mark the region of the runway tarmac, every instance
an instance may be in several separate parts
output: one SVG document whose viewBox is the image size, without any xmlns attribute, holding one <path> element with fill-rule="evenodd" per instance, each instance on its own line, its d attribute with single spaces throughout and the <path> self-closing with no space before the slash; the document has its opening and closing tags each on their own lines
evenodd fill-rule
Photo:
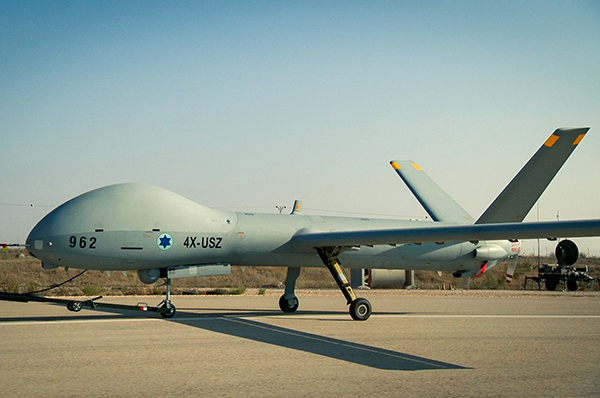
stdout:
<svg viewBox="0 0 600 398">
<path fill-rule="evenodd" d="M 277 308 L 278 291 L 265 296 L 178 296 L 173 299 L 179 311 L 173 319 L 167 321 L 151 313 L 94 311 L 68 312 L 64 307 L 37 303 L 0 302 L 0 396 L 101 397 L 256 397 L 275 396 L 298 397 L 357 397 L 387 396 L 400 397 L 600 397 L 600 296 L 596 294 L 483 294 L 473 291 L 460 294 L 418 291 L 414 293 L 359 292 L 373 304 L 373 314 L 367 322 L 352 321 L 340 292 L 298 292 L 300 308 L 296 314 L 282 314 Z M 131 304 L 143 301 L 155 306 L 160 298 L 113 297 L 102 301 Z"/>
</svg>

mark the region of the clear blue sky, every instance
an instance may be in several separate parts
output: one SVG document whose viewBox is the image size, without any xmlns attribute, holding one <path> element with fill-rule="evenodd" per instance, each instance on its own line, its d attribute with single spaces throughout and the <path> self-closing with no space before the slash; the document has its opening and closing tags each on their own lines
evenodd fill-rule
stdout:
<svg viewBox="0 0 600 398">
<path fill-rule="evenodd" d="M 324 215 L 323 210 L 424 218 L 425 213 L 387 163 L 392 159 L 413 159 L 471 214 L 478 217 L 556 127 L 587 126 L 593 127 L 539 202 L 541 220 L 566 219 L 600 218 L 600 6 L 597 1 L 467 2 L 329 2 L 0 1 L 0 241 L 23 242 L 31 227 L 53 207 L 81 193 L 108 184 L 137 180 L 161 186 L 210 207 L 274 212 L 276 204 L 291 207 L 294 198 L 303 200 L 305 209 Z M 582 250 L 600 255 L 600 239 L 578 240 Z"/>
</svg>

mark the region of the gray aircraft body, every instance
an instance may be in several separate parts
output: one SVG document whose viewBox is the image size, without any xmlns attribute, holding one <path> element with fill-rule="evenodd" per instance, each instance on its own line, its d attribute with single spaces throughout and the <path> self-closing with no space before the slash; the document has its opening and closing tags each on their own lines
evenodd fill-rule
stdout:
<svg viewBox="0 0 600 398">
<path fill-rule="evenodd" d="M 451 272 L 458 277 L 478 276 L 506 259 L 513 271 L 520 251 L 519 239 L 591 236 L 600 236 L 600 220 L 588 220 L 521 223 L 524 218 L 568 157 L 587 132 L 588 128 L 557 129 L 477 221 L 456 203 L 412 161 L 391 161 L 392 166 L 424 207 L 433 221 L 409 221 L 362 218 L 331 217 L 303 214 L 299 203 L 288 215 L 222 211 L 208 208 L 164 189 L 146 184 L 130 183 L 107 186 L 80 195 L 54 209 L 33 228 L 26 241 L 29 251 L 42 262 L 45 268 L 64 267 L 97 270 L 137 270 L 140 280 L 152 284 L 160 278 L 167 278 L 166 317 L 174 316 L 175 309 L 170 299 L 170 280 L 177 277 L 227 274 L 232 266 L 288 266 L 285 291 L 278 304 L 284 312 L 294 312 L 299 306 L 293 289 L 301 267 L 328 267 L 350 306 L 350 314 L 355 320 L 366 320 L 371 314 L 371 305 L 366 299 L 356 297 L 345 276 L 340 264 L 348 268 L 395 269 L 444 271 Z"/>
</svg>

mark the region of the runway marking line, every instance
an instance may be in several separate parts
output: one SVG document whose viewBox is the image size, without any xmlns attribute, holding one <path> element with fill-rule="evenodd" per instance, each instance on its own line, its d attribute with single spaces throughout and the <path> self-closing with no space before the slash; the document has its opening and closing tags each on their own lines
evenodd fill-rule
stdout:
<svg viewBox="0 0 600 398">
<path fill-rule="evenodd" d="M 151 322 L 158 321 L 175 323 L 189 321 L 224 320 L 231 321 L 235 321 L 239 319 L 255 319 L 262 317 L 248 316 L 200 316 L 196 317 L 176 318 L 172 320 L 165 320 L 161 318 L 148 318 L 88 319 L 28 321 L 6 321 L 0 322 L 0 326 L 39 325 L 62 324 L 108 323 L 131 322 Z M 458 319 L 463 318 L 467 319 L 472 318 L 509 319 L 511 318 L 518 319 L 600 319 L 600 315 L 495 315 L 491 314 L 487 315 L 471 315 L 467 314 L 463 315 L 425 314 L 374 314 L 371 318 L 424 318 L 441 319 L 446 318 L 450 319 L 454 318 Z M 341 315 L 321 315 L 315 314 L 305 315 L 299 314 L 295 315 L 285 314 L 266 317 L 265 319 L 321 319 L 325 318 L 330 319 L 341 318 Z M 345 315 L 342 319 L 346 320 Z"/>
</svg>

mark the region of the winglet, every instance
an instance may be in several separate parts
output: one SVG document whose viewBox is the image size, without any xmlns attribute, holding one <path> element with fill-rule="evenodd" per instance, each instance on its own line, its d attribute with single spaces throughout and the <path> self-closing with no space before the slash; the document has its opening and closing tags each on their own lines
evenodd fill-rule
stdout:
<svg viewBox="0 0 600 398">
<path fill-rule="evenodd" d="M 570 155 L 583 138 L 589 129 L 589 127 L 581 128 L 561 128 L 554 131 L 554 132 L 486 210 L 475 224 L 492 223 L 521 222 L 526 216 Z"/>
</svg>

